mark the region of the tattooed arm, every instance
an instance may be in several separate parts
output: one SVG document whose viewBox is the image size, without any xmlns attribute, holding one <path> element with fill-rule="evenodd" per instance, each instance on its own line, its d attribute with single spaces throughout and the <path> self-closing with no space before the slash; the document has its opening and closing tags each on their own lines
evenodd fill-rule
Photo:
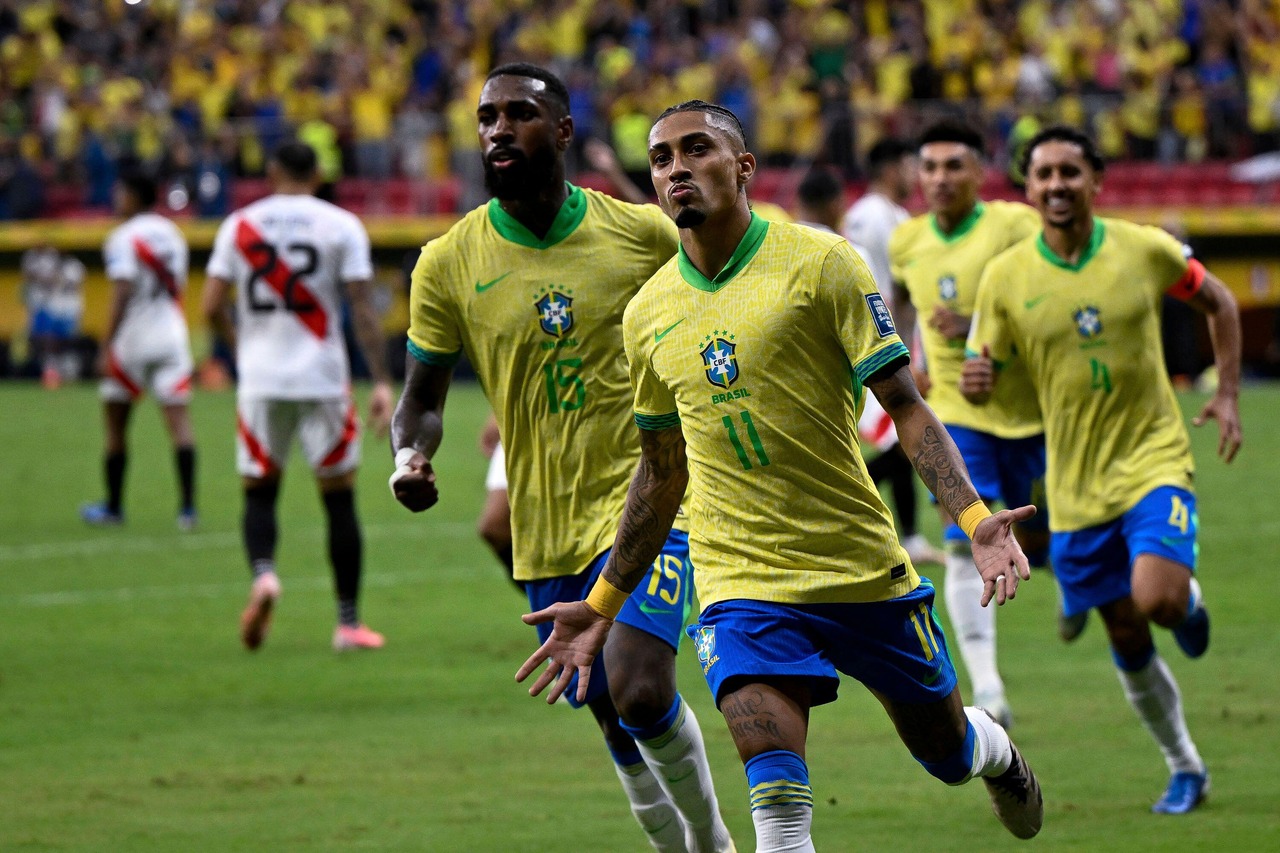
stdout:
<svg viewBox="0 0 1280 853">
<path fill-rule="evenodd" d="M 895 423 L 901 445 L 926 485 L 953 519 L 958 518 L 961 512 L 979 498 L 970 480 L 962 458 L 955 444 L 933 411 L 922 399 L 912 379 L 908 368 L 904 366 L 886 376 L 875 376 L 868 386 Z"/>
<path fill-rule="evenodd" d="M 591 664 L 604 645 L 616 611 L 605 613 L 595 601 L 598 591 L 620 608 L 622 599 L 638 586 L 662 549 L 683 498 L 688 481 L 686 446 L 680 426 L 661 430 L 641 430 L 642 456 L 629 489 L 614 545 L 589 600 L 557 604 L 522 617 L 526 624 L 554 623 L 550 638 L 520 667 L 515 679 L 521 683 L 545 661 L 549 663 L 528 691 L 533 697 L 555 682 L 546 699 L 553 704 L 567 688 L 575 671 L 579 676 L 578 701 L 586 700 Z"/>
<path fill-rule="evenodd" d="M 679 426 L 662 430 L 640 430 L 642 456 L 628 491 L 624 511 L 614 545 L 602 573 L 609 583 L 621 590 L 629 592 L 637 586 L 661 551 L 683 499 L 688 480 L 686 444 Z"/>
<path fill-rule="evenodd" d="M 958 520 L 965 509 L 981 499 L 972 484 L 962 458 L 955 444 L 931 408 L 924 402 L 914 384 L 908 367 L 904 365 L 891 373 L 883 372 L 872 378 L 868 386 L 894 421 L 901 446 L 925 483 L 951 517 Z M 999 605 L 1015 595 L 1018 579 L 1027 580 L 1030 576 L 1028 562 L 1010 532 L 1011 524 L 1031 518 L 1035 512 L 1034 507 L 1022 507 L 998 512 L 982 520 L 973 531 L 973 555 L 984 581 L 983 606 L 995 597 Z"/>
</svg>

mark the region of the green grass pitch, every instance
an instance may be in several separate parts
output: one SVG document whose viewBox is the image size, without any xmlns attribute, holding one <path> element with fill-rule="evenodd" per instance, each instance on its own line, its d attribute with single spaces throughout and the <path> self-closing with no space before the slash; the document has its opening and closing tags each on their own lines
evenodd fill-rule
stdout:
<svg viewBox="0 0 1280 853">
<path fill-rule="evenodd" d="M 0 805 L 0 850 L 191 851 L 197 850 L 634 851 L 645 850 L 589 716 L 530 699 L 511 677 L 535 641 L 518 617 L 525 607 L 472 530 L 484 491 L 476 435 L 487 410 L 475 387 L 454 388 L 438 463 L 443 503 L 423 516 L 406 513 L 388 495 L 389 452 L 368 436 L 358 495 L 366 536 L 365 619 L 389 638 L 381 652 L 338 656 L 328 646 L 335 619 L 323 542 L 322 513 L 309 475 L 295 454 L 282 494 L 279 566 L 285 590 L 272 635 L 257 655 L 240 648 L 236 624 L 249 584 L 237 532 L 241 501 L 233 461 L 234 398 L 227 393 L 198 394 L 193 407 L 199 442 L 200 530 L 177 532 L 171 455 L 155 408 L 147 403 L 135 414 L 123 529 L 89 530 L 76 517 L 79 503 L 100 497 L 100 414 L 91 387 L 49 391 L 7 384 L 0 393 Z M 1186 818 L 1157 817 L 1147 811 L 1167 781 L 1163 760 L 1121 695 L 1097 619 L 1074 647 L 1056 641 L 1050 579 L 1037 576 L 1000 615 L 1000 655 L 1017 723 L 1013 735 L 1040 775 L 1046 798 L 1045 830 L 1027 847 L 1008 836 L 992 816 L 981 784 L 951 789 L 928 777 L 907 755 L 878 706 L 857 683 L 846 683 L 840 701 L 813 713 L 808 755 L 815 797 L 814 838 L 819 850 L 1280 850 L 1280 693 L 1275 674 L 1278 475 L 1280 471 L 1280 388 L 1257 388 L 1243 395 L 1246 447 L 1233 467 L 1214 460 L 1215 428 L 1193 431 L 1199 468 L 1203 584 L 1213 617 L 1213 646 L 1204 661 L 1187 661 L 1166 633 L 1156 641 L 1181 682 L 1189 724 L 1214 777 L 1208 805 Z M 742 769 L 687 645 L 679 664 L 683 690 L 701 719 L 725 817 L 744 853 L 754 846 Z"/>
</svg>

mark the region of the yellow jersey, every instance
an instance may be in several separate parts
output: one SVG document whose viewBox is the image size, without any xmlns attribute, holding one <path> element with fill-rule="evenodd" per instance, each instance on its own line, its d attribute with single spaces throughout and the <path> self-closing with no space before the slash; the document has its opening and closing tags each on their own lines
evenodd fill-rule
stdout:
<svg viewBox="0 0 1280 853">
<path fill-rule="evenodd" d="M 1040 218 L 1032 208 L 1022 204 L 997 201 L 977 204 L 971 214 L 948 235 L 940 231 L 932 214 L 914 217 L 896 228 L 888 244 L 892 278 L 906 288 L 918 313 L 922 347 L 932 384 L 928 402 L 944 424 L 963 427 L 1010 439 L 1030 437 L 1044 431 L 1025 367 L 1015 359 L 1009 362 L 991 401 L 981 408 L 970 403 L 959 393 L 959 380 L 965 356 L 963 339 L 948 339 L 927 323 L 937 304 L 962 315 L 972 315 L 982 269 L 993 257 L 1038 230 Z"/>
<path fill-rule="evenodd" d="M 1183 245 L 1160 229 L 1119 220 L 1095 218 L 1091 240 L 1075 265 L 1056 256 L 1038 233 L 986 265 L 968 347 L 976 353 L 985 345 L 998 363 L 1011 356 L 1015 348 L 1029 369 L 1045 421 L 1048 463 L 1046 479 L 1052 530 L 1074 531 L 1113 520 L 1134 506 L 1153 489 L 1167 484 L 1191 490 L 1194 465 L 1186 430 L 1165 368 L 1160 329 L 1161 296 L 1180 284 L 1182 297 L 1194 292 L 1204 271 L 1197 263 L 1190 263 Z"/>
<path fill-rule="evenodd" d="M 426 364 L 453 364 L 464 349 L 495 411 L 505 452 L 510 495 L 515 579 L 525 581 L 578 574 L 613 543 L 631 477 L 639 460 L 639 446 L 631 419 L 631 396 L 621 339 L 622 310 L 647 279 L 675 253 L 679 233 L 657 206 L 627 204 L 599 192 L 573 187 L 545 238 L 538 239 L 494 200 L 464 216 L 448 233 L 424 246 L 411 278 L 409 352 Z"/>
<path fill-rule="evenodd" d="M 785 603 L 868 602 L 902 596 L 920 581 L 895 533 L 893 521 L 867 471 L 859 449 L 856 425 L 864 383 L 881 371 L 906 362 L 908 357 L 869 269 L 843 237 L 798 225 L 765 221 L 756 214 L 727 266 L 710 280 L 695 268 L 681 249 L 638 293 L 624 316 L 624 337 L 635 395 L 635 420 L 642 429 L 683 428 L 689 467 L 690 554 L 702 607 L 733 597 Z"/>
</svg>

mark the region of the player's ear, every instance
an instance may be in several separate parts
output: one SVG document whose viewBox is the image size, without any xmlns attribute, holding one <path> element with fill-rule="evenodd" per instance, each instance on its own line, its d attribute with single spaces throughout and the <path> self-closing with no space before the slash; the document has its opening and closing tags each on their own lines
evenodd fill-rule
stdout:
<svg viewBox="0 0 1280 853">
<path fill-rule="evenodd" d="M 565 115 L 557 122 L 556 131 L 556 141 L 558 150 L 563 151 L 567 151 L 574 137 L 574 123 L 571 115 Z"/>
<path fill-rule="evenodd" d="M 749 152 L 743 152 L 737 156 L 737 183 L 740 188 L 745 187 L 750 181 L 754 175 L 756 168 L 756 161 L 754 155 Z"/>
</svg>

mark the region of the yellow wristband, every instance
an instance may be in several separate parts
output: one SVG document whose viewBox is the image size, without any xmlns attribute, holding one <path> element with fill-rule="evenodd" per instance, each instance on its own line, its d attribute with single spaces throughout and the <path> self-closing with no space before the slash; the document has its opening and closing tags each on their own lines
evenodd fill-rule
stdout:
<svg viewBox="0 0 1280 853">
<path fill-rule="evenodd" d="M 977 527 L 982 520 L 993 515 L 982 500 L 977 500 L 961 512 L 956 523 L 971 540 Z"/>
<path fill-rule="evenodd" d="M 619 589 L 606 579 L 602 573 L 597 579 L 586 600 L 587 605 L 601 615 L 613 620 L 620 611 L 631 593 Z"/>
</svg>

